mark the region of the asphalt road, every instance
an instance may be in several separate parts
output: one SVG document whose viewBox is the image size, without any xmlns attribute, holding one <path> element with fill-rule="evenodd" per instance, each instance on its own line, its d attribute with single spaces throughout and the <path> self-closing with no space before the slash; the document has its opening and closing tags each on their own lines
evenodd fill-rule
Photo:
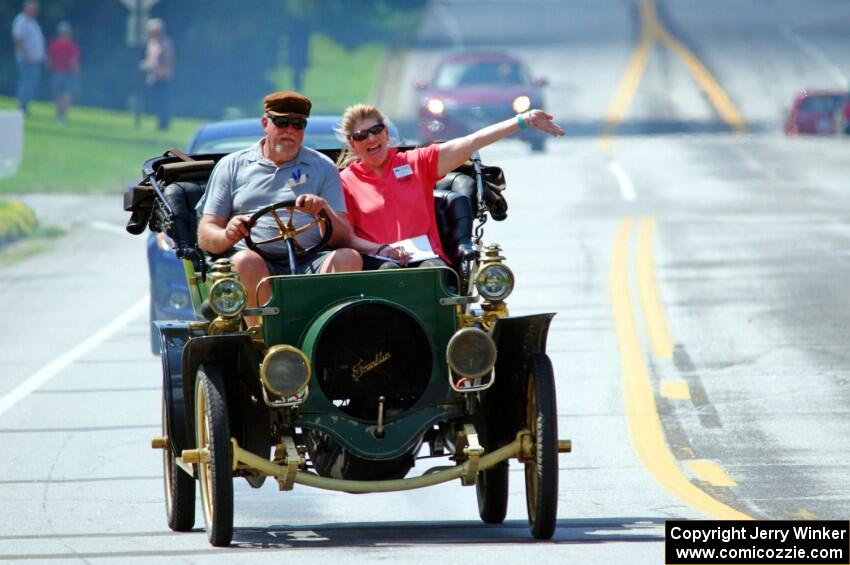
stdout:
<svg viewBox="0 0 850 565">
<path fill-rule="evenodd" d="M 536 74 L 548 77 L 547 105 L 569 133 L 537 155 L 518 142 L 504 141 L 483 151 L 484 160 L 504 166 L 508 183 L 509 219 L 487 225 L 487 239 L 501 243 L 519 282 L 509 303 L 513 314 L 557 311 L 548 343 L 557 376 L 560 437 L 573 439 L 574 452 L 560 458 L 559 528 L 552 542 L 533 543 L 527 535 L 521 469 L 513 467 L 508 522 L 487 528 L 478 521 L 474 491 L 455 483 L 409 493 L 354 496 L 300 488 L 280 494 L 272 484 L 255 491 L 237 481 L 234 547 L 210 549 L 202 531 L 174 535 L 165 525 L 159 454 L 148 447 L 159 428 L 160 368 L 148 351 L 144 238 L 121 234 L 120 198 L 33 197 L 28 200 L 46 220 L 65 223 L 69 231 L 50 252 L 1 268 L 0 306 L 8 323 L 0 341 L 3 377 L 0 381 L 0 559 L 25 562 L 272 562 L 293 558 L 314 562 L 663 563 L 663 521 L 672 518 L 848 518 L 850 359 L 845 344 L 850 204 L 843 193 L 850 168 L 850 139 L 783 137 L 783 111 L 801 86 L 836 87 L 850 72 L 845 55 L 850 35 L 850 5 L 835 1 L 659 1 L 654 19 L 642 20 L 640 3 L 625 1 L 462 1 L 433 3 L 417 49 L 406 51 L 400 85 L 424 76 L 451 46 L 500 47 L 528 58 Z M 412 115 L 412 92 L 400 90 L 391 116 Z M 703 72 L 687 66 L 678 44 L 702 63 Z M 715 88 L 725 93 L 729 106 L 717 105 Z M 628 69 L 640 78 L 635 85 L 624 80 Z M 741 115 L 747 132 L 729 118 Z"/>
</svg>

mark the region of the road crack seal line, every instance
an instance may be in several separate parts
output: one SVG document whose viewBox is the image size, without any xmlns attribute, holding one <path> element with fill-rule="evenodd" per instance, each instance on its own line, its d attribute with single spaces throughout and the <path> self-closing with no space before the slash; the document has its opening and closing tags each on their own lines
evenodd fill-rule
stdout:
<svg viewBox="0 0 850 565">
<path fill-rule="evenodd" d="M 60 544 L 64 546 L 71 555 L 77 555 L 76 551 L 72 546 L 59 536 L 59 532 L 56 529 L 51 514 L 48 509 L 50 488 L 53 480 L 53 474 L 58 463 L 62 458 L 62 453 L 64 452 L 73 436 L 72 432 L 65 436 L 61 445 L 55 452 L 54 458 L 47 475 L 47 481 L 45 482 L 42 497 L 41 506 L 46 518 L 48 530 L 58 539 Z M 85 563 L 90 563 L 84 558 L 80 559 Z"/>
<path fill-rule="evenodd" d="M 690 400 L 696 411 L 701 425 L 706 428 L 721 428 L 722 426 L 717 410 L 708 398 L 708 396 L 701 379 L 684 345 L 680 344 L 676 344 L 673 356 L 674 363 L 683 379 L 688 383 L 691 394 Z"/>
</svg>

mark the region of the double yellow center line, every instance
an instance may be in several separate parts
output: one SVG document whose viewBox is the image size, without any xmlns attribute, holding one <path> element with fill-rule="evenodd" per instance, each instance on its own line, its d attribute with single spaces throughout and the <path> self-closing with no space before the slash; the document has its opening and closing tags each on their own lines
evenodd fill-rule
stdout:
<svg viewBox="0 0 850 565">
<path fill-rule="evenodd" d="M 667 445 L 657 408 L 650 378 L 640 341 L 629 286 L 629 243 L 635 222 L 631 217 L 621 220 L 615 240 L 609 277 L 609 284 L 614 322 L 623 364 L 625 411 L 632 441 L 638 456 L 644 466 L 658 482 L 687 503 L 710 515 L 724 519 L 750 519 L 750 517 L 719 501 L 697 487 L 685 476 Z M 643 218 L 640 223 L 638 234 L 636 269 L 642 308 L 654 355 L 671 357 L 672 353 L 672 342 L 655 288 L 654 271 L 651 240 L 655 227 L 654 218 Z M 723 472 L 708 462 L 694 460 L 687 463 L 692 472 L 707 478 L 718 486 L 730 486 L 711 476 Z"/>
<path fill-rule="evenodd" d="M 615 241 L 608 280 L 615 327 L 622 363 L 626 418 L 633 444 L 641 463 L 659 483 L 690 505 L 718 518 L 744 520 L 751 517 L 719 501 L 694 485 L 685 475 L 667 446 L 638 332 L 638 328 L 629 288 L 629 243 L 635 222 L 633 218 L 624 218 L 620 223 Z M 641 297 L 641 306 L 655 357 L 672 357 L 673 343 L 656 290 L 652 249 L 652 238 L 655 228 L 655 219 L 645 217 L 639 222 L 636 269 L 638 291 Z M 725 484 L 717 478 L 722 471 L 709 462 L 695 460 L 687 462 L 688 469 L 718 486 L 731 486 L 734 482 Z"/>
<path fill-rule="evenodd" d="M 747 126 L 743 117 L 710 72 L 694 54 L 680 41 L 673 36 L 659 21 L 653 0 L 643 0 L 641 7 L 641 36 L 637 46 L 629 62 L 617 93 L 609 109 L 600 137 L 600 143 L 604 151 L 610 147 L 610 138 L 623 119 L 636 93 L 654 44 L 657 40 L 670 49 L 682 60 L 723 120 L 737 133 L 747 133 Z"/>
</svg>

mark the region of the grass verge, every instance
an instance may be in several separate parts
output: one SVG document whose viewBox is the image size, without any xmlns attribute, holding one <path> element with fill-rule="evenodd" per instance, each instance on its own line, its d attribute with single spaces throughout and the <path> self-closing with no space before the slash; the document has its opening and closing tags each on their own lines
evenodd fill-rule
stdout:
<svg viewBox="0 0 850 565">
<path fill-rule="evenodd" d="M 88 107 L 72 107 L 66 122 L 62 124 L 55 122 L 53 103 L 33 102 L 24 122 L 24 145 L 22 162 L 15 175 L 0 180 L 0 194 L 41 192 L 94 193 L 123 192 L 128 184 L 140 176 L 141 166 L 145 160 L 162 152 L 173 145 L 183 149 L 203 120 L 194 119 L 175 119 L 170 129 L 164 132 L 155 129 L 153 117 L 144 116 L 139 127 L 135 127 L 133 114 Z M 0 108 L 17 108 L 17 100 L 0 96 Z"/>
</svg>

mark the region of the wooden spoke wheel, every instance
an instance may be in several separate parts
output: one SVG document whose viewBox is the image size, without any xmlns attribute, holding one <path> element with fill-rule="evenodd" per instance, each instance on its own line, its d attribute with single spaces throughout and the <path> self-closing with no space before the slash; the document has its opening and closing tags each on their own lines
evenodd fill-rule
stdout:
<svg viewBox="0 0 850 565">
<path fill-rule="evenodd" d="M 164 487 L 167 518 L 168 525 L 171 530 L 184 532 L 192 530 L 195 520 L 195 498 L 196 494 L 194 478 L 178 467 L 174 461 L 175 457 L 170 447 L 166 446 L 162 451 L 163 456 Z M 166 400 L 163 392 L 162 417 L 162 434 L 164 438 L 168 433 Z"/>
<path fill-rule="evenodd" d="M 552 365 L 547 354 L 534 354 L 528 375 L 527 384 L 526 424 L 532 435 L 533 454 L 525 463 L 526 498 L 529 524 L 532 535 L 538 539 L 550 539 L 555 531 L 557 516 L 558 478 L 558 449 L 556 397 Z"/>
<path fill-rule="evenodd" d="M 195 416 L 196 444 L 199 449 L 207 449 L 209 453 L 209 460 L 198 463 L 198 471 L 201 499 L 208 541 L 214 546 L 229 546 L 233 532 L 233 483 L 231 466 L 232 454 L 227 407 L 223 379 L 219 370 L 211 365 L 200 366 L 197 374 L 195 390 Z"/>
</svg>

